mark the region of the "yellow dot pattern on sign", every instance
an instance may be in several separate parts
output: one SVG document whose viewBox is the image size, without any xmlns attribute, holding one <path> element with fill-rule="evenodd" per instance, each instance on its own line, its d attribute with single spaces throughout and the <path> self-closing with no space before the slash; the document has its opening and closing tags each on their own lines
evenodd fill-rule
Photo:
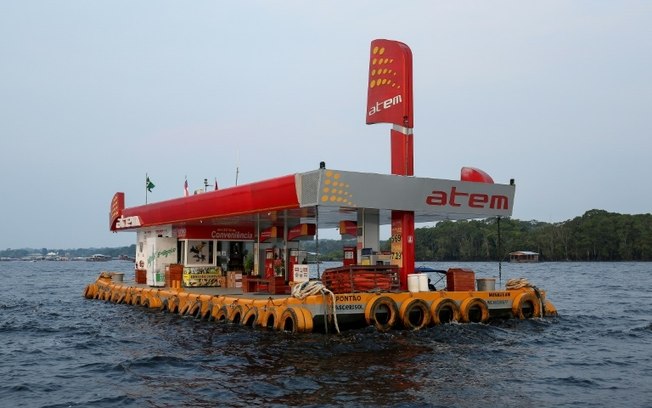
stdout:
<svg viewBox="0 0 652 408">
<path fill-rule="evenodd" d="M 397 72 L 393 69 L 386 67 L 394 62 L 394 58 L 381 58 L 385 52 L 385 48 L 376 46 L 372 51 L 373 58 L 371 59 L 372 67 L 370 73 L 370 79 L 369 88 L 376 88 L 382 86 L 390 86 L 394 88 L 400 89 L 400 85 L 396 81 Z"/>
<path fill-rule="evenodd" d="M 353 197 L 349 190 L 351 186 L 344 180 L 342 180 L 342 174 L 329 170 L 325 171 L 325 179 L 323 182 L 323 187 L 321 193 L 321 202 L 325 204 L 327 203 L 332 204 L 339 204 L 345 206 L 355 206 L 351 200 Z"/>
</svg>

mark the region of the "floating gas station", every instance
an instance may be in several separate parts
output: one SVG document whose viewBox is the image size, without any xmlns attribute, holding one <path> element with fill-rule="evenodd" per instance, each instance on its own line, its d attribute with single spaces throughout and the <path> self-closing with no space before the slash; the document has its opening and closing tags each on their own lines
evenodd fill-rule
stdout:
<svg viewBox="0 0 652 408">
<path fill-rule="evenodd" d="M 446 271 L 446 290 L 432 291 L 423 285 L 423 274 L 415 270 L 415 223 L 511 216 L 514 206 L 515 183 L 497 184 L 485 171 L 470 167 L 462 168 L 459 181 L 414 176 L 413 152 L 412 54 L 408 46 L 399 41 L 372 40 L 370 53 L 367 111 L 367 124 L 387 123 L 392 125 L 390 132 L 391 161 L 389 174 L 365 173 L 328 168 L 324 162 L 314 169 L 252 183 L 126 208 L 124 193 L 117 192 L 111 201 L 109 221 L 111 232 L 136 232 L 134 281 L 107 271 L 85 289 L 85 297 L 138 305 L 207 319 L 297 332 L 328 331 L 371 325 L 382 331 L 395 328 L 418 329 L 451 321 L 485 322 L 492 318 L 529 318 L 556 314 L 555 308 L 545 297 L 545 292 L 527 283 L 504 288 L 477 287 L 475 273 L 470 269 L 454 268 Z M 342 237 L 354 239 L 355 246 L 343 247 L 343 266 L 328 269 L 311 277 L 302 241 L 319 239 L 319 230 L 338 228 Z M 381 251 L 380 226 L 390 226 L 390 251 Z"/>
</svg>

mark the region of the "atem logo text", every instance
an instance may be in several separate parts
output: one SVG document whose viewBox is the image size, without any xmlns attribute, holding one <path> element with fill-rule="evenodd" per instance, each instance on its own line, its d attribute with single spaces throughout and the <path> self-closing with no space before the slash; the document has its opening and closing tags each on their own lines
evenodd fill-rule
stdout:
<svg viewBox="0 0 652 408">
<path fill-rule="evenodd" d="M 456 187 L 451 187 L 450 192 L 440 191 L 432 191 L 432 193 L 426 197 L 426 204 L 434 206 L 444 206 L 449 205 L 453 207 L 461 207 L 462 205 L 466 205 L 471 208 L 509 209 L 509 201 L 507 196 L 501 195 L 493 195 L 478 193 L 469 193 L 458 191 Z"/>
<path fill-rule="evenodd" d="M 378 102 L 373 106 L 371 108 L 368 113 L 368 116 L 371 116 L 383 110 L 389 109 L 389 108 L 402 102 L 402 95 L 397 95 L 382 102 Z"/>
</svg>

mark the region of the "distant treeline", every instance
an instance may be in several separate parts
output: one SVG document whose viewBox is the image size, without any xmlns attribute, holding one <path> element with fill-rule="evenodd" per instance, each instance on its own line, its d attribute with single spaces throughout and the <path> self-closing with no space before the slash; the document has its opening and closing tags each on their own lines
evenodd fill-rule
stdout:
<svg viewBox="0 0 652 408">
<path fill-rule="evenodd" d="M 549 223 L 534 221 L 521 221 L 513 219 L 501 219 L 499 230 L 497 218 L 468 221 L 440 221 L 433 227 L 415 229 L 416 246 L 415 255 L 418 261 L 484 261 L 507 260 L 510 252 L 524 250 L 538 252 L 542 261 L 652 261 L 652 214 L 631 215 L 612 213 L 602 210 L 591 210 L 579 217 L 559 223 Z M 0 257 L 23 258 L 37 252 L 45 256 L 49 251 L 70 257 L 85 257 L 99 253 L 117 258 L 121 255 L 135 256 L 135 244 L 127 247 L 74 249 L 61 250 L 51 249 L 9 249 L 0 251 Z M 322 260 L 342 260 L 342 246 L 355 246 L 355 240 L 320 240 L 318 249 Z M 317 252 L 315 241 L 302 242 L 302 249 L 312 252 Z M 389 250 L 389 241 L 382 241 L 380 250 Z M 500 230 L 500 244 L 498 238 Z"/>
<path fill-rule="evenodd" d="M 415 231 L 417 260 L 432 261 L 475 261 L 506 260 L 510 252 L 520 250 L 538 251 L 541 260 L 554 261 L 652 261 L 652 214 L 631 215 L 612 213 L 601 210 L 590 210 L 583 215 L 567 221 L 558 223 L 549 223 L 508 219 L 500 219 L 500 248 L 498 238 L 498 222 L 496 218 L 477 221 L 440 222 L 431 228 L 420 228 Z"/>
<path fill-rule="evenodd" d="M 81 257 L 85 258 L 95 254 L 101 254 L 110 256 L 117 259 L 120 255 L 135 256 L 136 249 L 136 245 L 133 244 L 129 246 L 110 248 L 87 248 L 67 249 L 29 248 L 0 250 L 0 257 L 17 258 L 17 259 L 31 257 L 38 254 L 44 257 L 49 253 L 53 252 L 61 256 L 65 256 L 71 258 Z"/>
</svg>

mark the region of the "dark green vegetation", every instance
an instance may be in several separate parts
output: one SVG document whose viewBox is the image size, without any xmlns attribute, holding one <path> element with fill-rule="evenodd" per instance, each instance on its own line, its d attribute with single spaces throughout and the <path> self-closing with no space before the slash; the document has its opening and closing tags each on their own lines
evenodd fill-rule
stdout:
<svg viewBox="0 0 652 408">
<path fill-rule="evenodd" d="M 500 219 L 500 248 L 498 244 L 498 227 L 496 218 L 470 221 L 446 221 L 437 223 L 434 227 L 416 228 L 416 260 L 421 261 L 484 261 L 507 260 L 510 251 L 527 250 L 540 253 L 540 259 L 546 261 L 652 261 L 652 214 L 631 215 L 612 213 L 601 210 L 591 210 L 579 217 L 559 223 Z M 23 258 L 35 252 L 44 255 L 49 252 L 57 252 L 68 257 L 84 257 L 99 253 L 117 258 L 121 255 L 135 256 L 135 244 L 127 247 L 56 250 L 48 249 L 9 249 L 0 251 L 0 257 Z M 319 240 L 319 250 L 322 260 L 342 260 L 342 246 L 355 246 L 355 240 Z M 312 252 L 317 252 L 315 241 L 301 243 L 302 249 Z M 381 250 L 389 250 L 389 241 L 381 242 Z"/>
<path fill-rule="evenodd" d="M 510 219 L 500 219 L 501 245 L 498 249 L 498 231 L 496 218 L 476 221 L 440 222 L 433 228 L 421 228 L 416 231 L 416 259 L 421 260 L 448 261 L 446 260 L 472 261 L 507 260 L 509 252 L 520 250 L 528 250 L 540 253 L 540 259 L 548 261 L 652 261 L 652 214 L 626 215 L 597 210 L 590 210 L 583 215 L 567 221 L 553 224 L 534 221 L 522 221 Z"/>
</svg>

